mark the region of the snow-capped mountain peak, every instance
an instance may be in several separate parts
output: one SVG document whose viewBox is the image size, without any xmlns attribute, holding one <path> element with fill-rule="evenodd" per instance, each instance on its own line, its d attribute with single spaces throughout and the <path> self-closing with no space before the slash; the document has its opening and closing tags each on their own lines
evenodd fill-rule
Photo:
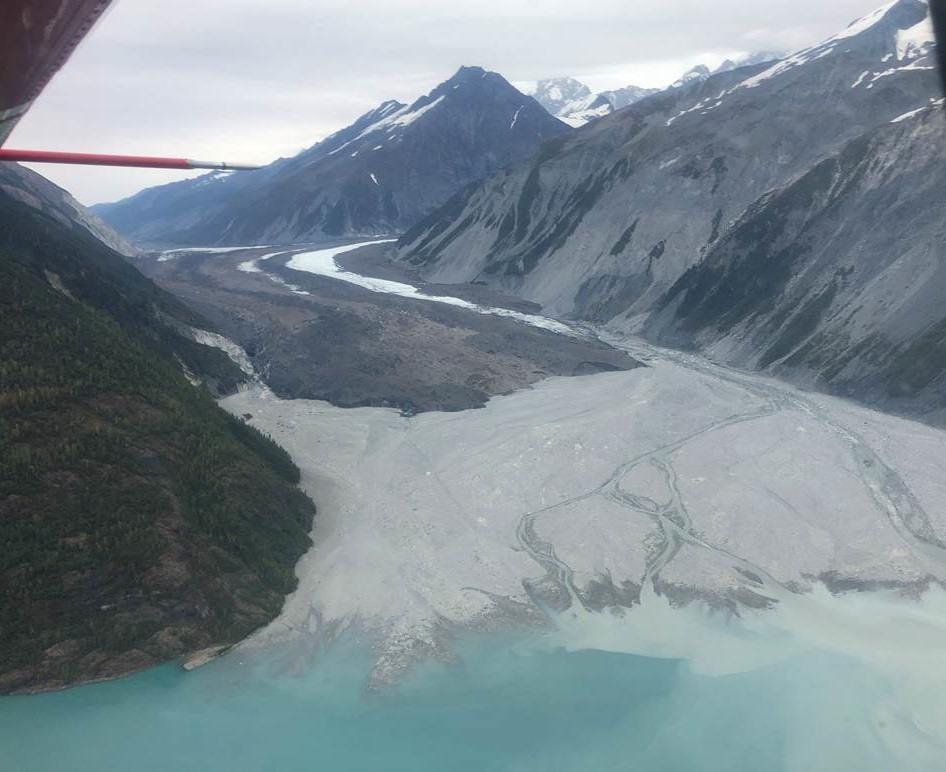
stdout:
<svg viewBox="0 0 946 772">
<path fill-rule="evenodd" d="M 559 117 L 567 113 L 572 106 L 584 103 L 595 97 L 588 86 L 571 77 L 561 77 L 542 80 L 537 83 L 534 91 L 531 95 L 551 113 Z"/>
<path fill-rule="evenodd" d="M 571 126 L 578 127 L 635 103 L 660 92 L 660 88 L 644 88 L 632 85 L 620 89 L 595 93 L 586 85 L 572 77 L 560 77 L 540 81 L 528 92 L 550 113 Z M 668 88 L 675 89 L 706 80 L 713 75 L 779 59 L 784 55 L 768 51 L 751 53 L 731 59 L 727 59 L 714 69 L 702 64 L 695 66 Z"/>
<path fill-rule="evenodd" d="M 878 82 L 895 75 L 924 73 L 937 69 L 931 53 L 934 37 L 926 0 L 896 0 L 853 22 L 843 30 L 818 44 L 794 53 L 714 96 L 705 98 L 667 120 L 668 126 L 686 116 L 705 115 L 725 105 L 731 96 L 745 89 L 754 89 L 775 79 L 787 78 L 791 80 L 802 78 L 810 66 L 823 65 L 828 78 L 843 77 L 852 62 L 863 62 L 864 69 L 850 83 L 850 89 L 873 89 Z M 847 62 L 844 68 L 833 66 L 843 56 Z"/>
<path fill-rule="evenodd" d="M 713 72 L 705 65 L 697 65 L 689 70 L 670 86 L 671 89 L 681 88 L 691 83 L 707 79 Z"/>
<path fill-rule="evenodd" d="M 548 114 L 536 101 L 522 94 L 498 74 L 478 67 L 462 67 L 450 78 L 408 105 L 389 100 L 295 158 L 283 159 L 257 172 L 212 181 L 187 181 L 145 191 L 135 197 L 100 209 L 105 216 L 137 239 L 168 244 L 208 245 L 308 241 L 345 236 L 372 236 L 407 230 L 464 186 L 530 154 L 542 141 L 569 133 L 568 127 Z M 150 215 L 145 210 L 141 202 L 150 202 Z"/>
<path fill-rule="evenodd" d="M 563 77 L 539 81 L 530 93 L 550 113 L 571 126 L 578 127 L 623 108 L 647 96 L 657 93 L 658 89 L 644 89 L 633 85 L 619 90 L 595 93 L 586 85 L 571 77 Z"/>
<path fill-rule="evenodd" d="M 772 67 L 741 83 L 735 88 L 752 88 L 771 78 L 779 76 L 792 69 L 856 46 L 863 51 L 876 55 L 877 65 L 876 71 L 867 70 L 852 87 L 863 85 L 870 87 L 876 79 L 900 68 L 888 66 L 894 59 L 898 61 L 910 60 L 914 69 L 924 68 L 917 60 L 927 56 L 934 42 L 932 26 L 928 16 L 928 3 L 924 0 L 896 0 L 851 23 L 848 27 L 819 44 L 799 51 L 780 61 Z M 934 65 L 931 61 L 925 68 L 932 69 Z"/>
<path fill-rule="evenodd" d="M 698 65 L 688 71 L 679 79 L 670 86 L 671 89 L 678 89 L 696 82 L 702 82 L 714 75 L 732 71 L 740 68 L 779 60 L 783 58 L 784 54 L 768 51 L 760 51 L 751 53 L 731 59 L 726 59 L 718 66 L 712 69 L 705 65 Z"/>
</svg>

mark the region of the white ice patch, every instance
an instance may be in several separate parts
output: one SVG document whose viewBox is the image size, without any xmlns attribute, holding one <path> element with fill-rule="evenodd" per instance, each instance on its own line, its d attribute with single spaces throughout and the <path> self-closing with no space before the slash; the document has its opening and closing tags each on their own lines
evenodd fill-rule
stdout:
<svg viewBox="0 0 946 772">
<path fill-rule="evenodd" d="M 441 96 L 429 104 L 412 112 L 397 115 L 392 119 L 388 128 L 389 132 L 394 127 L 404 127 L 412 124 L 435 108 L 438 104 L 442 102 L 445 97 Z"/>
<path fill-rule="evenodd" d="M 238 271 L 249 273 L 264 273 L 258 266 L 259 262 L 267 260 L 280 254 L 284 254 L 284 251 L 267 254 L 255 259 L 241 263 L 237 267 Z"/>
<path fill-rule="evenodd" d="M 194 187 L 204 187 L 234 174 L 234 171 L 218 170 L 198 178 Z"/>
<path fill-rule="evenodd" d="M 936 69 L 934 65 L 923 65 L 919 63 L 920 60 L 904 66 L 893 68 L 874 74 L 870 82 L 867 86 L 868 89 L 872 89 L 876 82 L 884 78 L 906 72 L 924 71 L 928 71 Z"/>
<path fill-rule="evenodd" d="M 573 336 L 577 334 L 574 329 L 556 320 L 537 315 L 526 314 L 506 309 L 483 306 L 459 298 L 426 294 L 413 285 L 370 277 L 366 277 L 340 268 L 334 259 L 338 256 L 372 244 L 389 243 L 396 240 L 388 239 L 330 248 L 296 254 L 287 264 L 287 268 L 342 280 L 375 292 L 398 295 L 404 297 L 455 306 L 482 314 L 500 316 L 514 319 L 527 324 L 561 334 Z"/>
<path fill-rule="evenodd" d="M 897 56 L 899 60 L 913 59 L 928 54 L 931 48 L 935 43 L 935 34 L 930 19 L 926 18 L 921 22 L 908 30 L 902 30 L 897 33 Z"/>
<path fill-rule="evenodd" d="M 519 116 L 523 107 L 520 107 L 516 112 L 513 117 L 512 121 L 510 125 L 510 130 L 514 128 L 517 122 Z"/>
<path fill-rule="evenodd" d="M 770 68 L 744 81 L 733 88 L 727 94 L 743 88 L 753 88 L 770 79 L 778 76 L 791 69 L 823 58 L 834 52 L 839 42 L 863 33 L 882 20 L 891 9 L 897 4 L 897 0 L 893 1 L 857 20 L 840 32 L 817 45 L 801 50 L 782 60 Z M 855 85 L 859 85 L 867 75 L 862 75 Z"/>
<path fill-rule="evenodd" d="M 832 42 L 850 38 L 862 33 L 882 20 L 885 15 L 900 1 L 894 0 L 865 16 L 853 22 L 846 28 L 829 39 L 825 42 Z"/>
<path fill-rule="evenodd" d="M 179 255 L 188 253 L 211 254 L 223 254 L 265 247 L 267 245 L 251 245 L 247 246 L 225 247 L 196 247 L 178 248 L 161 252 L 157 262 L 166 262 L 173 259 Z"/>
<path fill-rule="evenodd" d="M 715 98 L 711 97 L 705 98 L 691 107 L 684 110 L 669 119 L 666 124 L 668 127 L 672 125 L 681 118 L 689 114 L 698 112 L 702 115 L 706 115 L 707 113 L 720 107 L 723 103 L 723 98 L 731 92 L 723 92 L 720 96 Z"/>
<path fill-rule="evenodd" d="M 929 107 L 923 107 L 918 109 L 905 113 L 891 120 L 890 123 L 897 123 L 902 122 L 918 115 L 926 111 Z"/>
<path fill-rule="evenodd" d="M 833 44 L 829 41 L 824 44 L 800 51 L 779 62 L 767 70 L 742 82 L 730 90 L 727 94 L 743 88 L 753 88 L 770 79 L 776 77 L 793 68 L 815 61 L 831 54 L 834 50 Z"/>
<path fill-rule="evenodd" d="M 359 135 L 352 140 L 342 145 L 329 153 L 329 155 L 335 155 L 350 146 L 354 143 L 374 133 L 390 126 L 393 121 L 410 110 L 409 106 L 404 106 L 385 116 L 378 121 L 364 129 Z M 380 145 L 376 149 L 381 147 Z"/>
<path fill-rule="evenodd" d="M 906 113 L 891 120 L 890 123 L 899 123 L 908 120 L 929 110 L 933 107 L 942 107 L 944 103 L 943 98 L 938 100 L 931 100 L 931 105 L 922 107 Z"/>
</svg>

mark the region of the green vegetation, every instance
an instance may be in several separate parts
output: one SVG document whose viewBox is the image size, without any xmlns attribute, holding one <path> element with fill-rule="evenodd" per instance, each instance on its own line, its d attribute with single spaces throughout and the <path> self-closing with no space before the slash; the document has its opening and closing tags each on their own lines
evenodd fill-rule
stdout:
<svg viewBox="0 0 946 772">
<path fill-rule="evenodd" d="M 85 232 L 67 230 L 40 213 L 0 197 L 0 529 L 0 692 L 115 675 L 216 643 L 236 641 L 279 613 L 284 595 L 295 587 L 294 564 L 307 547 L 314 506 L 296 486 L 300 473 L 287 454 L 270 439 L 220 409 L 206 391 L 189 385 L 180 364 L 220 387 L 240 380 L 239 372 L 221 353 L 180 337 L 175 324 L 208 325 Z"/>
</svg>

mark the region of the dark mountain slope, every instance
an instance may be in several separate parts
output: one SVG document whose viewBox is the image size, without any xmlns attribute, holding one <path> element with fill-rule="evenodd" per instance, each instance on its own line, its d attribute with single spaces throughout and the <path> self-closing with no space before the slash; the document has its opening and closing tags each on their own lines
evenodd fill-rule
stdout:
<svg viewBox="0 0 946 772">
<path fill-rule="evenodd" d="M 0 190 L 12 198 L 44 212 L 66 228 L 71 228 L 78 224 L 112 249 L 126 256 L 136 256 L 139 252 L 94 214 L 75 200 L 69 193 L 45 178 L 20 164 L 5 162 L 0 164 Z"/>
<path fill-rule="evenodd" d="M 941 209 L 946 200 L 946 122 L 939 107 L 931 107 L 852 142 L 794 182 L 761 198 L 709 251 L 703 260 L 683 274 L 658 304 L 644 328 L 648 336 L 666 344 L 698 348 L 744 366 L 770 370 L 882 406 L 946 418 L 946 224 Z"/>
<path fill-rule="evenodd" d="M 715 75 L 700 83 L 654 95 L 557 141 L 528 162 L 487 178 L 402 240 L 401 257 L 420 267 L 429 281 L 484 281 L 512 290 L 558 314 L 603 320 L 622 314 L 642 314 L 762 195 L 795 179 L 857 137 L 939 96 L 939 83 L 927 48 L 910 44 L 908 33 L 922 25 L 928 7 L 919 0 L 902 0 L 887 11 L 774 65 L 760 65 Z"/>
<path fill-rule="evenodd" d="M 875 11 L 824 42 L 769 65 L 715 75 L 700 83 L 651 97 L 569 136 L 528 163 L 499 173 L 465 191 L 402 238 L 400 258 L 420 267 L 428 281 L 483 281 L 544 305 L 547 312 L 597 322 L 622 333 L 643 333 L 663 343 L 697 348 L 727 363 L 770 370 L 790 378 L 929 419 L 944 420 L 946 356 L 943 346 L 944 249 L 942 211 L 946 203 L 945 130 L 926 2 L 901 0 Z"/>
<path fill-rule="evenodd" d="M 306 548 L 314 507 L 295 486 L 299 474 L 287 455 L 271 441 L 218 408 L 208 392 L 188 384 L 184 371 L 226 390 L 245 377 L 221 351 L 196 344 L 187 330 L 206 323 L 141 275 L 79 225 L 70 227 L 0 192 L 0 529 L 0 692 L 58 686 L 124 674 L 214 644 L 234 642 L 275 616 L 295 583 L 293 565 Z"/>
<path fill-rule="evenodd" d="M 124 201 L 94 208 L 97 213 L 126 237 L 138 242 L 196 245 L 285 244 L 330 238 L 398 233 L 413 225 L 466 185 L 532 153 L 544 139 L 568 133 L 569 128 L 551 116 L 534 100 L 521 94 L 497 74 L 467 66 L 410 107 L 389 101 L 345 129 L 292 159 L 285 159 L 257 172 L 223 177 L 211 175 L 146 191 Z"/>
</svg>

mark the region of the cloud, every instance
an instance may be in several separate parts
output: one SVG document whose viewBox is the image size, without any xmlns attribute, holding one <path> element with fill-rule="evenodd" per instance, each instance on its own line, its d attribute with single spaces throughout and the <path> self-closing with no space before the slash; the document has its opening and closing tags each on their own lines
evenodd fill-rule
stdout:
<svg viewBox="0 0 946 772">
<path fill-rule="evenodd" d="M 466 64 L 482 65 L 518 82 L 571 73 L 588 80 L 595 88 L 667 84 L 691 65 L 738 51 L 798 48 L 831 34 L 873 8 L 879 0 L 679 0 L 675 4 L 660 0 L 438 0 L 266 0 L 125 0 L 114 7 L 43 95 L 13 136 L 11 146 L 96 152 L 124 152 L 263 162 L 296 152 L 346 124 L 387 98 L 411 101 Z M 119 198 L 146 186 L 180 178 L 179 173 L 47 166 L 39 170 L 88 203 Z"/>
</svg>

